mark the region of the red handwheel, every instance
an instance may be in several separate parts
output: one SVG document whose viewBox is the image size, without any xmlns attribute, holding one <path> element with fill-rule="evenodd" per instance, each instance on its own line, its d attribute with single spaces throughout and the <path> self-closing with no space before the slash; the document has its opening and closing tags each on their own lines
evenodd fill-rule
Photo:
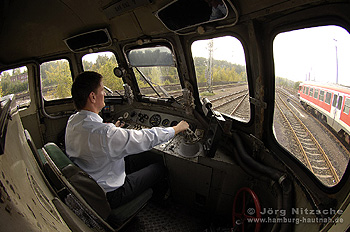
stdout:
<svg viewBox="0 0 350 232">
<path fill-rule="evenodd" d="M 261 207 L 257 196 L 254 191 L 247 187 L 242 187 L 244 188 L 239 189 L 235 196 L 233 204 L 233 210 L 232 214 L 233 222 L 233 228 L 239 229 L 236 231 L 245 232 L 252 231 L 256 232 L 260 232 L 261 222 Z"/>
</svg>

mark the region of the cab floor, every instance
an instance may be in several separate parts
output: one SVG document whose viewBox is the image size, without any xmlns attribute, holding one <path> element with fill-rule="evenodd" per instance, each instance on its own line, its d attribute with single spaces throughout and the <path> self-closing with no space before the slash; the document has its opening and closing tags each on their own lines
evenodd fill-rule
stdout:
<svg viewBox="0 0 350 232">
<path fill-rule="evenodd" d="M 144 232 L 148 231 L 167 232 L 180 232 L 189 232 L 206 231 L 209 225 L 206 215 L 195 209 L 190 209 L 186 207 L 182 206 L 171 201 L 172 202 L 168 202 L 166 206 L 157 204 L 150 202 L 120 231 L 125 232 Z"/>
</svg>

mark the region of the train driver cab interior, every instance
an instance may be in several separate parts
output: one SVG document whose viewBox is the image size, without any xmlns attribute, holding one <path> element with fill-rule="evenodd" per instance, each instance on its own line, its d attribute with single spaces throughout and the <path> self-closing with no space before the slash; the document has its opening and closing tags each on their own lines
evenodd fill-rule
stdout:
<svg viewBox="0 0 350 232">
<path fill-rule="evenodd" d="M 0 231 L 140 231 L 256 231 L 347 231 L 350 227 L 350 170 L 349 166 L 350 152 L 350 33 L 350 5 L 348 1 L 298 0 L 294 1 L 200 0 L 101 0 L 97 1 L 33 0 L 29 2 L 4 0 L 0 4 L 0 201 Z M 113 208 L 106 190 L 95 173 L 84 166 L 88 161 L 79 162 L 68 154 L 67 143 L 78 140 L 78 136 L 66 141 L 67 124 L 78 111 L 72 96 L 72 85 L 79 75 L 89 70 L 102 75 L 104 106 L 95 116 L 102 121 L 101 125 L 132 135 L 151 130 L 171 131 L 184 120 L 189 128 L 149 148 L 144 163 L 156 161 L 166 168 L 166 188 L 160 202 L 154 200 L 158 193 L 156 188 L 147 187 L 133 198 Z M 105 153 L 110 146 L 104 139 L 97 139 Z M 109 136 L 108 131 L 101 131 L 102 136 Z M 113 171 L 101 168 L 110 175 Z M 139 146 L 144 136 L 133 147 Z M 119 146 L 117 152 L 125 152 Z"/>
</svg>

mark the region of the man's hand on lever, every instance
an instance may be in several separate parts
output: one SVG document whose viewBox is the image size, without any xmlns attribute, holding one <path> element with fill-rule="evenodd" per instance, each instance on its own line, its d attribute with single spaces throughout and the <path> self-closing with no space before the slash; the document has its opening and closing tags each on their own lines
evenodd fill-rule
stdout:
<svg viewBox="0 0 350 232">
<path fill-rule="evenodd" d="M 123 117 L 119 117 L 117 123 L 116 121 L 115 126 L 120 127 L 124 127 L 125 123 L 123 120 Z"/>
<path fill-rule="evenodd" d="M 184 120 L 180 121 L 176 126 L 173 126 L 174 130 L 175 130 L 175 135 L 179 133 L 188 129 L 189 128 L 189 124 L 185 121 Z"/>
</svg>

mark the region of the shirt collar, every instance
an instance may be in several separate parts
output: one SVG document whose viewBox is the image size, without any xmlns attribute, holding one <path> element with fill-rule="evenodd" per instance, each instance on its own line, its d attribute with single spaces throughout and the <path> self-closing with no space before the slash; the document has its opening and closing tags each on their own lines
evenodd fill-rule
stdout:
<svg viewBox="0 0 350 232">
<path fill-rule="evenodd" d="M 91 120 L 92 118 L 95 122 L 95 120 L 99 122 L 103 122 L 103 119 L 97 114 L 91 111 L 85 110 L 80 110 L 78 113 L 82 115 L 86 115 L 87 117 L 91 117 Z"/>
</svg>

